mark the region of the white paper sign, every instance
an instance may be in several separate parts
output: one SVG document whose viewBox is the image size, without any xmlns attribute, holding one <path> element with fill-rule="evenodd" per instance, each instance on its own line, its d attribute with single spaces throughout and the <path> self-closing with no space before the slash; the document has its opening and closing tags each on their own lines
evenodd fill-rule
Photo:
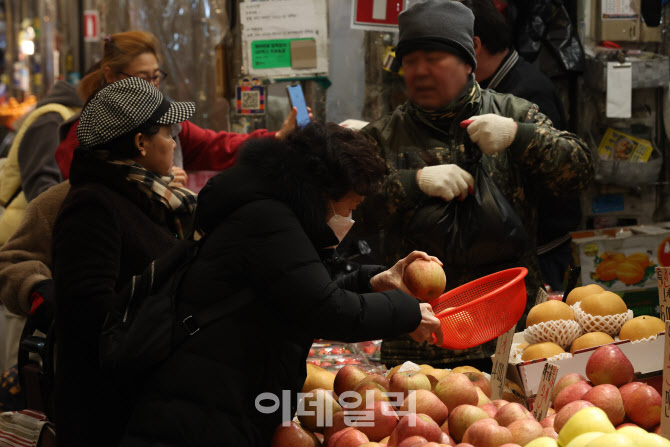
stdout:
<svg viewBox="0 0 670 447">
<path fill-rule="evenodd" d="M 560 367 L 554 364 L 546 363 L 543 372 L 542 377 L 536 398 L 533 407 L 532 413 L 536 420 L 540 421 L 546 417 L 548 410 L 554 385 L 556 380 L 557 374 Z"/>
<path fill-rule="evenodd" d="M 670 321 L 666 321 L 665 340 L 663 369 L 662 398 L 661 427 L 661 435 L 667 439 L 670 439 Z"/>
<path fill-rule="evenodd" d="M 503 393 L 506 380 L 506 374 L 509 362 L 509 355 L 516 327 L 515 324 L 509 331 L 497 338 L 496 351 L 494 355 L 490 381 L 492 390 L 491 400 L 501 399 Z"/>
<path fill-rule="evenodd" d="M 608 62 L 607 67 L 607 83 L 606 116 L 610 118 L 631 118 L 632 89 L 632 70 L 631 65 L 626 63 L 622 64 L 615 62 Z"/>
</svg>

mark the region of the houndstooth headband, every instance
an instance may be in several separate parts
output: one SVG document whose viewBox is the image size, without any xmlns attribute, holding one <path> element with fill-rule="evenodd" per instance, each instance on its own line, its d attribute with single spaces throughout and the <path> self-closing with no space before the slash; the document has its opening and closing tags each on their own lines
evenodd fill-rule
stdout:
<svg viewBox="0 0 670 447">
<path fill-rule="evenodd" d="M 142 79 L 134 77 L 129 77 L 106 86 L 100 90 L 91 98 L 82 111 L 77 131 L 77 137 L 81 146 L 90 148 L 106 143 L 131 131 L 145 125 L 180 123 L 188 119 L 195 112 L 195 104 L 191 102 L 170 102 L 164 98 L 160 91 L 150 83 Z"/>
</svg>

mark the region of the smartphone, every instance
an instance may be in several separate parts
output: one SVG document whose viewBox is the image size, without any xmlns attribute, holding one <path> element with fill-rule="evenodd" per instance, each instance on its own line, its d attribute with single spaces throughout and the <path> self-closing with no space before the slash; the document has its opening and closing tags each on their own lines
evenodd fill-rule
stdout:
<svg viewBox="0 0 670 447">
<path fill-rule="evenodd" d="M 309 115 L 309 112 L 306 105 L 302 88 L 300 84 L 292 84 L 287 87 L 287 91 L 289 99 L 291 106 L 297 108 L 297 116 L 296 118 L 298 127 L 302 127 L 311 122 Z"/>
</svg>

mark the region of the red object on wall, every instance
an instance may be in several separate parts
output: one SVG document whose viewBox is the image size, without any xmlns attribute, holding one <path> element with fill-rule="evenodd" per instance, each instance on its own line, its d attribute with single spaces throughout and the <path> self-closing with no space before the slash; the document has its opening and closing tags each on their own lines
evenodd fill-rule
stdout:
<svg viewBox="0 0 670 447">
<path fill-rule="evenodd" d="M 397 26 L 399 13 L 403 10 L 404 0 L 355 0 L 354 8 L 354 24 L 359 25 L 366 25 Z"/>
<path fill-rule="evenodd" d="M 85 10 L 83 16 L 83 33 L 85 41 L 95 41 L 99 40 L 99 15 L 97 10 Z"/>
</svg>

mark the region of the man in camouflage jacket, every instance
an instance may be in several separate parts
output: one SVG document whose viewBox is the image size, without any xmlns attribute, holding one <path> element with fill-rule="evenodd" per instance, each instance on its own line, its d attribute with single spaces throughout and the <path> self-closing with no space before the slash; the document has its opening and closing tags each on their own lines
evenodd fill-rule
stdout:
<svg viewBox="0 0 670 447">
<path fill-rule="evenodd" d="M 514 96 L 481 89 L 474 79 L 475 58 L 472 46 L 473 16 L 469 9 L 457 2 L 438 0 L 419 0 L 399 16 L 400 37 L 396 52 L 403 68 L 409 100 L 388 115 L 368 125 L 362 131 L 377 142 L 380 153 L 387 161 L 390 171 L 381 193 L 366 200 L 356 215 L 355 232 L 360 235 L 379 231 L 382 256 L 389 266 L 412 251 L 431 246 L 430 241 L 421 242 L 421 235 L 408 235 L 408 225 L 424 200 L 429 196 L 450 200 L 463 200 L 474 187 L 473 177 L 462 168 L 468 157 L 470 140 L 481 149 L 483 165 L 521 219 L 530 240 L 520 259 L 510 263 L 474 268 L 456 268 L 445 264 L 448 290 L 485 275 L 514 266 L 525 266 L 529 271 L 526 282 L 528 300 L 525 313 L 531 308 L 542 281 L 536 253 L 537 208 L 538 198 L 545 192 L 560 196 L 584 189 L 593 177 L 592 161 L 586 144 L 573 134 L 555 129 L 535 104 Z M 407 361 L 449 367 L 466 364 L 490 371 L 490 356 L 495 348 L 495 340 L 468 350 L 452 351 L 425 344 L 420 345 L 408 338 L 384 340 L 381 353 L 382 359 L 389 367 Z M 459 125 L 468 118 L 474 120 L 466 129 Z M 517 326 L 517 330 L 525 329 L 525 314 Z M 429 253 L 442 259 L 444 253 Z"/>
</svg>

